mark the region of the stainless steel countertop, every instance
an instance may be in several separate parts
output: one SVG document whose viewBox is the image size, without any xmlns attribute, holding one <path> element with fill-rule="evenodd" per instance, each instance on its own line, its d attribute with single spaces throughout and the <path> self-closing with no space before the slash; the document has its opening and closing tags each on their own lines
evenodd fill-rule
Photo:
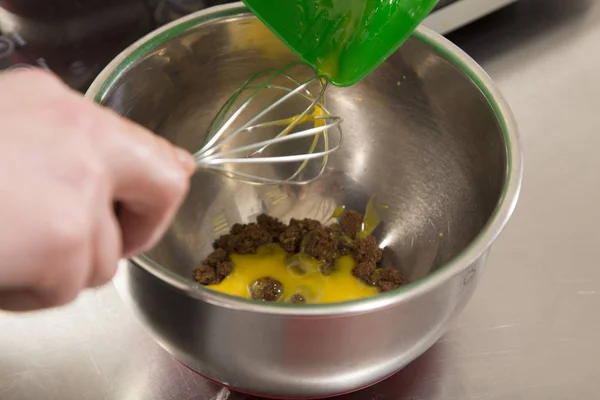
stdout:
<svg viewBox="0 0 600 400">
<path fill-rule="evenodd" d="M 600 2 L 596 0 L 521 0 L 514 5 L 451 35 L 452 39 L 479 61 L 500 86 L 513 108 L 521 129 L 526 155 L 524 189 L 515 216 L 495 246 L 486 271 L 472 301 L 447 334 L 433 348 L 399 374 L 376 386 L 342 398 L 346 400 L 404 400 L 597 399 L 600 388 L 600 345 L 600 265 L 597 254 L 600 241 L 598 197 L 600 193 L 600 129 Z M 207 382 L 173 360 L 150 339 L 122 304 L 111 286 L 83 293 L 76 303 L 61 309 L 24 315 L 0 314 L 0 400 L 28 399 L 133 400 L 250 399 Z"/>
</svg>

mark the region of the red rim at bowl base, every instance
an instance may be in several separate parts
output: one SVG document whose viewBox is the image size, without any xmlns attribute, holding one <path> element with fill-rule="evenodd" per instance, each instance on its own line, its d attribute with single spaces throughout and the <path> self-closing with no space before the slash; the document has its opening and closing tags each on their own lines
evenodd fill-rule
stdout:
<svg viewBox="0 0 600 400">
<path fill-rule="evenodd" d="M 178 360 L 175 360 L 188 369 L 201 377 L 222 387 L 224 387 L 232 391 L 247 395 L 268 399 L 277 400 L 313 400 L 331 398 L 356 392 L 373 386 L 384 381 L 398 373 L 401 369 L 390 374 L 381 379 L 354 389 L 329 395 L 306 397 L 275 397 L 243 390 L 232 387 L 210 378 L 190 367 Z"/>
</svg>

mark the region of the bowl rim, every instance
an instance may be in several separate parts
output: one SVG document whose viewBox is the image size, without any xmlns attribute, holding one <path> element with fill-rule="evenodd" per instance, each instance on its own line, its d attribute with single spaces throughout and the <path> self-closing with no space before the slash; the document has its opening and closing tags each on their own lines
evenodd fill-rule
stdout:
<svg viewBox="0 0 600 400">
<path fill-rule="evenodd" d="M 143 255 L 119 261 L 119 268 L 137 266 L 186 295 L 218 306 L 240 311 L 287 316 L 308 317 L 339 316 L 380 310 L 425 294 L 467 269 L 484 255 L 504 228 L 516 206 L 522 184 L 523 168 L 522 152 L 516 121 L 508 104 L 485 71 L 463 51 L 444 37 L 421 24 L 411 37 L 429 46 L 441 57 L 456 67 L 478 87 L 494 113 L 503 135 L 507 162 L 503 189 L 495 209 L 480 232 L 458 255 L 429 275 L 392 291 L 367 298 L 340 303 L 297 305 L 273 303 L 260 303 L 210 290 L 153 262 L 149 257 Z M 128 47 L 111 61 L 96 78 L 84 95 L 97 103 L 101 103 L 114 84 L 128 69 L 158 46 L 204 23 L 220 19 L 246 18 L 252 15 L 243 3 L 239 2 L 207 8 L 171 22 L 149 33 Z"/>
</svg>

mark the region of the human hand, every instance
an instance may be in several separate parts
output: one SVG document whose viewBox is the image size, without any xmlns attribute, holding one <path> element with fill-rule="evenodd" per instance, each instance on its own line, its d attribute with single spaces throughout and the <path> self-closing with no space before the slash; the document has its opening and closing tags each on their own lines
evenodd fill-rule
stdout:
<svg viewBox="0 0 600 400">
<path fill-rule="evenodd" d="M 190 154 L 114 113 L 88 101 L 46 72 L 32 70 L 0 73 L 0 308 L 12 310 L 27 310 L 57 306 L 73 300 L 83 288 L 105 284 L 114 275 L 119 259 L 147 250 L 162 236 L 186 194 L 194 165 Z M 114 211 L 115 201 L 119 203 L 119 218 Z"/>
</svg>

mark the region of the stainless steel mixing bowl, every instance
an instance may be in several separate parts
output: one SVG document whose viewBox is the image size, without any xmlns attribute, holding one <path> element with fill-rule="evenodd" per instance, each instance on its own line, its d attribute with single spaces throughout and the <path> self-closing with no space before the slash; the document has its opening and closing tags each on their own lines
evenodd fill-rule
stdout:
<svg viewBox="0 0 600 400">
<path fill-rule="evenodd" d="M 463 52 L 435 33 L 421 27 L 403 47 L 366 79 L 353 87 L 329 90 L 326 100 L 332 112 L 344 117 L 345 140 L 342 149 L 331 158 L 330 169 L 321 180 L 304 187 L 253 186 L 201 171 L 193 177 L 190 193 L 171 228 L 159 245 L 146 255 L 122 262 L 116 282 L 122 296 L 129 301 L 153 337 L 178 360 L 209 378 L 242 391 L 278 397 L 325 396 L 351 391 L 383 379 L 411 362 L 435 342 L 472 295 L 490 247 L 506 223 L 516 203 L 522 177 L 521 156 L 516 127 L 508 107 L 485 73 Z M 232 223 L 251 220 L 262 211 L 282 218 L 297 217 L 326 218 L 339 203 L 362 210 L 371 194 L 389 206 L 377 235 L 384 250 L 384 262 L 399 268 L 411 283 L 401 289 L 365 300 L 338 304 L 294 306 L 260 304 L 216 293 L 193 284 L 191 271 L 208 254 L 213 237 L 225 232 Z M 117 57 L 95 81 L 87 96 L 144 125 L 178 145 L 194 150 L 201 145 L 205 128 L 224 100 L 252 74 L 264 68 L 280 67 L 297 58 L 239 3 L 205 10 L 168 25 L 146 36 Z"/>
</svg>

